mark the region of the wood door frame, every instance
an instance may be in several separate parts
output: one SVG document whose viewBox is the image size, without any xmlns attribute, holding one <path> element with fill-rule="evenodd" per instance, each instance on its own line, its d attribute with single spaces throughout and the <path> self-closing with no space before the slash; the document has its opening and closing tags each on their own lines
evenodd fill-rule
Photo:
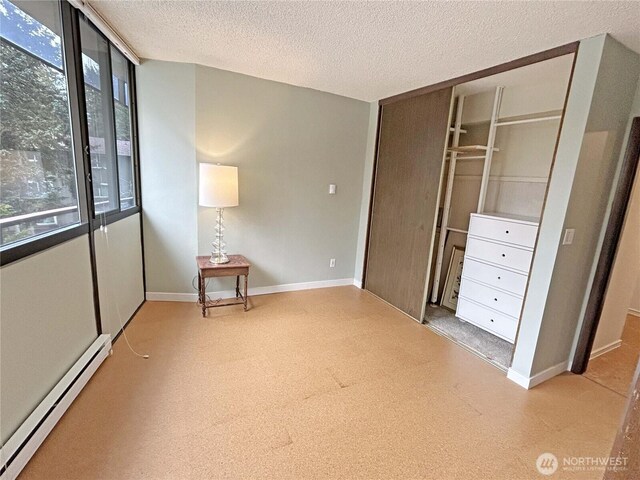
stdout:
<svg viewBox="0 0 640 480">
<path fill-rule="evenodd" d="M 640 117 L 635 117 L 632 121 L 628 137 L 626 150 L 618 179 L 601 249 L 598 257 L 596 270 L 574 354 L 570 371 L 576 374 L 583 374 L 587 368 L 603 308 L 622 233 L 632 191 L 640 162 Z"/>
<path fill-rule="evenodd" d="M 379 150 L 379 142 L 381 122 L 384 106 L 405 99 L 439 90 L 444 88 L 455 87 L 460 84 L 501 73 L 569 54 L 578 54 L 579 40 L 547 50 L 478 71 L 392 96 L 378 100 L 378 113 L 372 173 L 367 226 L 365 241 L 361 282 L 361 288 L 366 289 L 366 280 L 373 207 Z M 572 85 L 570 80 L 568 88 Z"/>
</svg>

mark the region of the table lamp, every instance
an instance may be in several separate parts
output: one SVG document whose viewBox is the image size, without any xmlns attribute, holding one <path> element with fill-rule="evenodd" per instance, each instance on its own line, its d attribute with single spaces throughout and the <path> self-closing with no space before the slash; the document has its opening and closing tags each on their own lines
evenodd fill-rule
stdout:
<svg viewBox="0 0 640 480">
<path fill-rule="evenodd" d="M 223 208 L 229 207 L 238 206 L 238 171 L 237 167 L 231 166 L 216 165 L 208 163 L 199 163 L 199 205 L 206 207 L 215 207 L 217 212 L 217 218 L 215 230 L 215 239 L 212 243 L 213 249 L 210 262 L 214 264 L 224 264 L 230 262 L 226 253 L 226 246 L 223 240 L 224 227 L 223 224 Z"/>
</svg>

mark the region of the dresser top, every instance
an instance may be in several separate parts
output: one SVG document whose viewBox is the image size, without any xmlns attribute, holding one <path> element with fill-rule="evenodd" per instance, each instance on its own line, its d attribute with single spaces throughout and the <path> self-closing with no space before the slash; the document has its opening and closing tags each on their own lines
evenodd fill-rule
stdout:
<svg viewBox="0 0 640 480">
<path fill-rule="evenodd" d="M 485 218 L 510 221 L 538 226 L 539 224 L 539 218 L 535 217 L 520 215 L 511 214 L 505 213 L 496 213 L 489 212 L 485 213 L 471 213 L 471 216 L 481 217 Z"/>
</svg>

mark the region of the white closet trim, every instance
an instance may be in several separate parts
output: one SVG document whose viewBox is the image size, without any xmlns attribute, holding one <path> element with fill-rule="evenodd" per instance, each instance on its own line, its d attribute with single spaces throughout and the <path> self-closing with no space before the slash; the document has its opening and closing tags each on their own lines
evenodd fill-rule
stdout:
<svg viewBox="0 0 640 480">
<path fill-rule="evenodd" d="M 90 4 L 88 0 L 69 0 L 70 4 L 82 12 L 113 44 L 116 48 L 126 56 L 130 61 L 136 65 L 140 65 L 140 60 L 133 50 L 120 36 L 115 30 Z"/>
</svg>

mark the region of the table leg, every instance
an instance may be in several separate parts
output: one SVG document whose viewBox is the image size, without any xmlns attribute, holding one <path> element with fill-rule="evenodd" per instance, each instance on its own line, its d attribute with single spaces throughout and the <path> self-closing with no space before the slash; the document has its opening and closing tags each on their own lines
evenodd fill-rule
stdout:
<svg viewBox="0 0 640 480">
<path fill-rule="evenodd" d="M 244 310 L 246 313 L 247 309 L 248 289 L 248 275 L 247 273 L 244 277 Z"/>
<path fill-rule="evenodd" d="M 204 280 L 199 272 L 198 276 L 199 296 L 200 303 L 201 305 L 202 317 L 206 317 L 206 294 L 204 284 L 205 286 Z"/>
<path fill-rule="evenodd" d="M 239 298 L 240 296 L 240 291 L 239 287 L 240 275 L 237 275 L 236 278 L 236 298 Z"/>
</svg>

